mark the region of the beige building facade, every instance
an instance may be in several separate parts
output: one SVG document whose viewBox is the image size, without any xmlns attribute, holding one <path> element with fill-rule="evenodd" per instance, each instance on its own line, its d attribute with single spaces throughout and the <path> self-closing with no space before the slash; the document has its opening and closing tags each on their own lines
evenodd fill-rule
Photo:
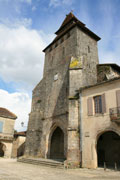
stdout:
<svg viewBox="0 0 120 180">
<path fill-rule="evenodd" d="M 11 158 L 12 152 L 13 139 L 14 135 L 14 127 L 15 121 L 17 117 L 17 116 L 8 110 L 4 108 L 0 108 L 0 157 L 2 157 Z"/>
<path fill-rule="evenodd" d="M 101 165 L 102 167 L 106 162 L 106 166 L 115 166 L 115 163 L 120 166 L 120 78 L 116 78 L 116 79 L 97 84 L 93 86 L 81 89 L 80 94 L 79 94 L 81 98 L 81 125 L 80 129 L 82 130 L 81 134 L 82 162 L 82 167 L 93 168 L 95 168 Z"/>
</svg>

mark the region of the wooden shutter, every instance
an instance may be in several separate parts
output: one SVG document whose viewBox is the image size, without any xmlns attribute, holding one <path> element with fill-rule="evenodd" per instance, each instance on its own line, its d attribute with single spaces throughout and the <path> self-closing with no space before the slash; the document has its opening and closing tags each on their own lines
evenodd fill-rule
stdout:
<svg viewBox="0 0 120 180">
<path fill-rule="evenodd" d="M 102 113 L 106 113 L 106 103 L 105 94 L 102 94 L 101 99 L 102 97 Z"/>
<path fill-rule="evenodd" d="M 88 116 L 92 116 L 93 114 L 93 98 L 91 97 L 87 99 L 87 104 Z"/>
<path fill-rule="evenodd" d="M 120 90 L 117 90 L 116 93 L 116 95 L 117 107 L 120 107 Z"/>
</svg>

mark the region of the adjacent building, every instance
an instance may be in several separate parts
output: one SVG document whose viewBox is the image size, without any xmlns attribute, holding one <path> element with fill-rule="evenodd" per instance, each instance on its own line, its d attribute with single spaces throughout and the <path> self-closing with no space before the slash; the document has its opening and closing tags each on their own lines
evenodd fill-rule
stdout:
<svg viewBox="0 0 120 180">
<path fill-rule="evenodd" d="M 14 135 L 14 127 L 15 121 L 17 117 L 17 116 L 8 110 L 4 108 L 0 107 L 0 157 L 12 158 L 11 157 L 12 151 L 12 147 Z"/>
</svg>

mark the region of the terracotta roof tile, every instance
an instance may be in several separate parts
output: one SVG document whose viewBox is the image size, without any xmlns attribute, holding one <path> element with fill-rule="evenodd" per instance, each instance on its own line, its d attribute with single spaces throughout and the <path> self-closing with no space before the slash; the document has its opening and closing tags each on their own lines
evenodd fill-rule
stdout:
<svg viewBox="0 0 120 180">
<path fill-rule="evenodd" d="M 26 132 L 28 131 L 21 131 L 23 132 L 17 132 L 13 134 L 16 136 L 26 136 Z"/>
<path fill-rule="evenodd" d="M 0 117 L 4 117 L 12 119 L 16 119 L 17 117 L 17 116 L 8 110 L 8 109 L 0 107 Z"/>
</svg>

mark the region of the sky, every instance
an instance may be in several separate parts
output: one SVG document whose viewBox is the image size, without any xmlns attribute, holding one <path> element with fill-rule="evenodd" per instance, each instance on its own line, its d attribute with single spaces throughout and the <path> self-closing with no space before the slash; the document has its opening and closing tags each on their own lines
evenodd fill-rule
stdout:
<svg viewBox="0 0 120 180">
<path fill-rule="evenodd" d="M 101 39 L 98 43 L 99 63 L 116 63 L 120 65 L 120 0 L 0 0 L 0 107 L 4 107 L 8 109 L 17 115 L 17 119 L 15 125 L 15 130 L 20 131 L 26 130 L 27 125 L 31 108 L 32 91 L 37 84 L 42 78 L 44 62 L 44 54 L 42 51 L 53 39 L 55 36 L 54 32 L 59 28 L 67 14 L 71 11 L 73 11 L 74 15 L 88 27 L 92 31 L 98 35 Z M 24 122 L 24 127 L 21 126 L 21 122 Z"/>
</svg>

